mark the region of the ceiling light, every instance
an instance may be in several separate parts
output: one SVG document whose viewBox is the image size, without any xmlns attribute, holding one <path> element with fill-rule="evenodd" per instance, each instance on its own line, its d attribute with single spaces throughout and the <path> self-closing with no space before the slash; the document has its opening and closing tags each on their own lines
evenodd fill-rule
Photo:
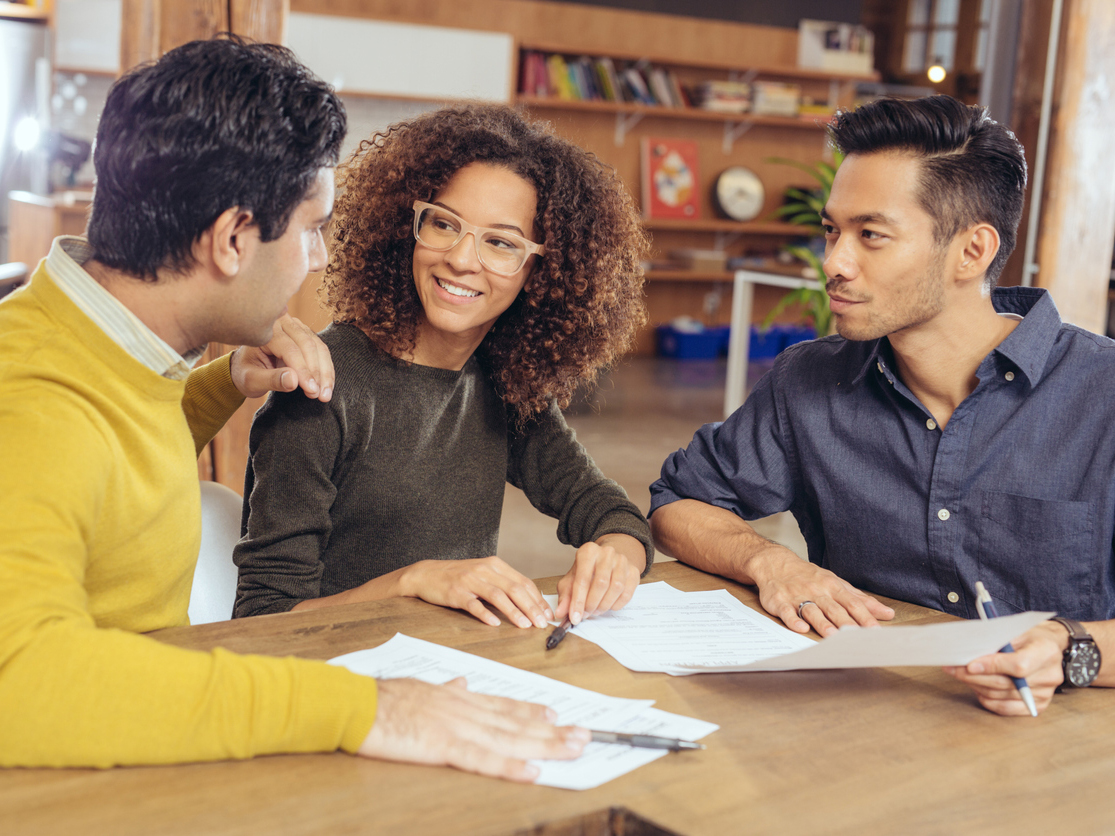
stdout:
<svg viewBox="0 0 1115 836">
<path fill-rule="evenodd" d="M 41 133 L 41 129 L 37 120 L 30 116 L 25 116 L 16 124 L 13 137 L 16 148 L 22 152 L 30 151 L 38 144 Z"/>
</svg>

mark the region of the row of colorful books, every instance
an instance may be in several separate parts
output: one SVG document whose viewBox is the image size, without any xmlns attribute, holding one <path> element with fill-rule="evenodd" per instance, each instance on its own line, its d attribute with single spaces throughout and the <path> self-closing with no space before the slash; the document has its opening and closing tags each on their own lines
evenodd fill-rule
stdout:
<svg viewBox="0 0 1115 836">
<path fill-rule="evenodd" d="M 561 54 L 524 49 L 521 57 L 519 92 L 525 95 L 571 101 L 595 101 L 630 103 L 678 108 L 693 107 L 720 112 L 790 117 L 798 116 L 803 109 L 802 91 L 798 84 L 770 81 L 707 80 L 690 87 L 683 87 L 672 70 L 643 61 L 626 62 L 608 57 L 567 57 Z"/>
<path fill-rule="evenodd" d="M 607 56 L 593 58 L 586 56 L 567 58 L 561 54 L 524 50 L 521 57 L 519 92 L 526 95 L 576 101 L 626 102 L 673 107 L 687 107 L 693 104 L 689 94 L 681 85 L 673 71 L 644 61 L 632 62 L 615 61 Z"/>
</svg>

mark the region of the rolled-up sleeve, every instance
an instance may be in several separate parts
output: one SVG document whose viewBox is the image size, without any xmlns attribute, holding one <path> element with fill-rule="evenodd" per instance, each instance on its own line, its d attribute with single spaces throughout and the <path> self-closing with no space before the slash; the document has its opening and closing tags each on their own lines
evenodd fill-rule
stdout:
<svg viewBox="0 0 1115 836">
<path fill-rule="evenodd" d="M 772 371 L 759 380 L 746 402 L 724 422 L 706 424 L 697 431 L 689 445 L 669 456 L 664 462 L 659 479 L 651 485 L 651 515 L 660 507 L 682 499 L 694 499 L 731 511 L 744 519 L 752 520 L 790 509 L 794 494 L 793 467 L 786 443 L 776 393 L 776 372 Z"/>
</svg>

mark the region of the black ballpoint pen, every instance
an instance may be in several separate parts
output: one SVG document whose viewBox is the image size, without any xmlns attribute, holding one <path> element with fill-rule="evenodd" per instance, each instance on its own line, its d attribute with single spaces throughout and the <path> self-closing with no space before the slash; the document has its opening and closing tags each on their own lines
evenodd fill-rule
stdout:
<svg viewBox="0 0 1115 836">
<path fill-rule="evenodd" d="M 566 635 L 572 628 L 572 624 L 568 616 L 567 616 L 560 625 L 551 633 L 546 642 L 546 649 L 549 650 L 554 648 L 563 640 Z"/>
<path fill-rule="evenodd" d="M 650 735 L 619 733 L 593 730 L 591 733 L 593 742 L 623 744 L 634 747 L 642 748 L 667 749 L 672 751 L 705 749 L 704 745 L 696 742 Z"/>
</svg>

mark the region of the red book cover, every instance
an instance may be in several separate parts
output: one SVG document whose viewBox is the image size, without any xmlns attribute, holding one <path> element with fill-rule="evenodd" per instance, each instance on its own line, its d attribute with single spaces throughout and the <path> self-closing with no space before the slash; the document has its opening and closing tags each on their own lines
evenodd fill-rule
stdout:
<svg viewBox="0 0 1115 836">
<path fill-rule="evenodd" d="M 691 140 L 644 137 L 642 141 L 642 205 L 644 218 L 672 218 L 695 219 L 699 218 L 699 199 L 698 152 L 696 142 Z"/>
</svg>

